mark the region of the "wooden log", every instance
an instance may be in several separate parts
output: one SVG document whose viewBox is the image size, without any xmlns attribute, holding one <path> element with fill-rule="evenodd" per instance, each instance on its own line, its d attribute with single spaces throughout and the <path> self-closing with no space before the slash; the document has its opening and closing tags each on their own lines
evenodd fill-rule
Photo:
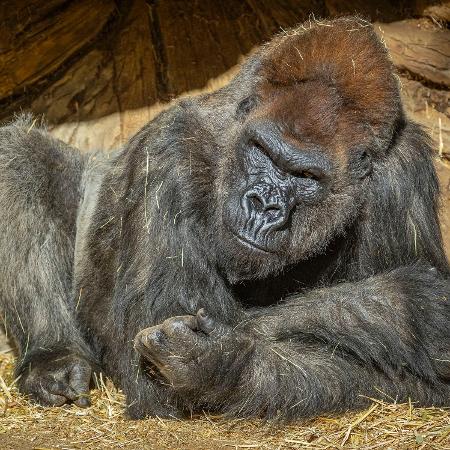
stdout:
<svg viewBox="0 0 450 450">
<path fill-rule="evenodd" d="M 417 81 L 408 79 L 404 77 L 401 77 L 401 86 L 405 103 L 408 109 L 415 112 L 418 111 L 426 111 L 431 108 L 433 108 L 439 112 L 444 114 L 450 120 L 450 91 L 448 90 L 433 88 L 428 87 Z"/>
<path fill-rule="evenodd" d="M 153 40 L 157 57 L 157 72 L 159 76 L 161 100 L 166 100 L 192 89 L 204 87 L 209 79 L 216 77 L 236 64 L 241 56 L 246 54 L 255 46 L 269 39 L 276 33 L 307 19 L 310 12 L 317 8 L 318 1 L 310 0 L 285 0 L 278 2 L 250 0 L 245 2 L 237 1 L 219 2 L 215 0 L 203 0 L 199 2 L 187 2 L 183 0 L 154 2 L 150 9 L 150 16 L 153 32 Z M 317 13 L 323 12 L 322 8 Z"/>
<path fill-rule="evenodd" d="M 0 105 L 0 117 L 7 117 L 19 109 L 31 109 L 34 113 L 46 115 L 48 122 L 57 123 L 91 120 L 118 112 L 148 107 L 158 101 L 166 101 L 187 91 L 205 86 L 208 82 L 234 66 L 241 56 L 282 29 L 293 25 L 307 18 L 311 10 L 325 11 L 318 7 L 319 0 L 283 0 L 275 4 L 269 0 L 243 2 L 235 0 L 226 3 L 213 0 L 203 0 L 199 2 L 187 2 L 179 0 L 152 1 L 138 0 L 119 2 L 120 10 L 110 14 L 109 0 L 95 0 L 92 4 L 93 10 L 84 13 L 102 24 L 108 16 L 114 19 L 113 25 L 108 25 L 108 32 L 98 37 L 98 29 L 87 28 L 85 41 L 90 39 L 90 47 L 78 52 L 75 57 L 64 55 L 64 61 L 70 60 L 70 65 L 61 71 L 61 61 L 36 72 L 36 67 L 27 63 L 23 64 L 29 74 L 26 80 L 16 79 L 4 85 L 4 93 L 7 97 Z M 48 15 L 33 19 L 30 30 L 41 30 L 43 26 L 39 21 L 54 21 L 74 7 L 83 12 L 86 0 L 63 2 L 57 9 L 47 11 Z M 36 48 L 36 58 L 44 64 L 40 57 L 41 48 Z M 22 29 L 28 27 L 21 24 L 23 17 L 16 20 Z M 7 53 L 13 56 L 15 47 L 11 46 Z M 3 65 L 5 74 L 12 75 L 7 67 Z M 33 0 L 37 5 L 40 0 Z"/>
<path fill-rule="evenodd" d="M 24 8 L 24 1 L 14 17 L 15 5 L 3 17 L 2 29 L 3 28 L 0 58 L 0 99 L 16 94 L 45 77 L 50 75 L 98 34 L 108 20 L 114 9 L 115 5 L 113 0 L 81 0 L 69 3 L 66 7 L 62 2 L 53 1 L 46 7 L 47 15 L 43 16 L 38 7 L 44 2 L 31 2 L 30 8 Z M 7 2 L 3 2 L 2 9 L 6 11 Z"/>
<path fill-rule="evenodd" d="M 136 0 L 130 3 L 130 8 L 124 12 L 116 29 L 113 29 L 108 40 L 79 58 L 62 77 L 47 87 L 31 104 L 31 110 L 38 114 L 44 114 L 50 123 L 73 122 L 96 119 L 111 114 L 139 108 L 154 103 L 158 100 L 158 94 L 155 73 L 156 64 L 148 17 L 148 8 L 145 0 Z"/>
<path fill-rule="evenodd" d="M 438 27 L 432 26 L 425 20 L 409 20 L 385 24 L 375 24 L 375 28 L 379 34 L 384 40 L 390 51 L 394 64 L 401 70 L 405 70 L 414 75 L 434 83 L 450 87 L 450 31 L 446 29 L 442 29 Z"/>
<path fill-rule="evenodd" d="M 406 111 L 410 117 L 424 127 L 434 141 L 436 150 L 441 157 L 450 160 L 450 92 L 446 90 L 431 89 L 414 80 L 409 80 L 401 77 L 402 91 L 402 95 Z"/>
</svg>

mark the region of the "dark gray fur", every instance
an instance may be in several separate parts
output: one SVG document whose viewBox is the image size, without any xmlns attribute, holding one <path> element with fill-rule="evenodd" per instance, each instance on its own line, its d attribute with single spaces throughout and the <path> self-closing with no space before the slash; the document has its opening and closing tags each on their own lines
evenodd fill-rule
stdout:
<svg viewBox="0 0 450 450">
<path fill-rule="evenodd" d="M 365 406 L 371 397 L 429 405 L 450 406 L 450 279 L 437 219 L 438 186 L 428 137 L 398 109 L 397 116 L 385 118 L 393 132 L 377 140 L 372 173 L 359 177 L 356 163 L 345 168 L 345 187 L 330 191 L 328 198 L 302 210 L 310 233 L 301 235 L 301 226 L 293 222 L 294 247 L 300 256 L 289 249 L 266 262 L 251 250 L 236 246 L 223 228 L 221 208 L 233 185 L 226 182 L 240 164 L 231 151 L 250 113 L 260 60 L 256 53 L 228 86 L 214 93 L 180 101 L 143 128 L 122 150 L 108 158 L 81 154 L 54 139 L 27 116 L 0 128 L 0 302 L 5 324 L 20 350 L 16 369 L 21 389 L 43 404 L 61 404 L 69 400 L 85 406 L 91 369 L 101 369 L 126 392 L 129 416 L 182 416 L 191 410 L 205 407 L 238 416 L 259 416 L 289 419 Z"/>
</svg>

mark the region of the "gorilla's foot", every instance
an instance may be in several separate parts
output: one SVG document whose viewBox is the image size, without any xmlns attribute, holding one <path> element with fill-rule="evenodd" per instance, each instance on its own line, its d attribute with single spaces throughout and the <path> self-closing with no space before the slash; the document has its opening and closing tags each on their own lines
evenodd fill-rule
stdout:
<svg viewBox="0 0 450 450">
<path fill-rule="evenodd" d="M 81 407 L 90 407 L 89 388 L 91 377 L 91 367 L 88 361 L 82 357 L 72 354 L 65 354 L 61 352 L 34 352 L 30 357 L 27 357 L 26 362 L 20 371 L 19 390 L 25 394 L 29 395 L 31 399 L 44 406 L 61 406 L 66 403 L 73 403 Z"/>
</svg>

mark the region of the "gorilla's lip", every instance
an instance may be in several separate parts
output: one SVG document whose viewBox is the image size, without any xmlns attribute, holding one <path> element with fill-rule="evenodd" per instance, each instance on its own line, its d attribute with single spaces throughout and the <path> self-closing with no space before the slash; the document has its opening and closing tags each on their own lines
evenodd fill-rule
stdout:
<svg viewBox="0 0 450 450">
<path fill-rule="evenodd" d="M 230 230 L 233 235 L 238 241 L 245 246 L 258 251 L 266 254 L 270 254 L 271 253 L 268 249 L 263 247 L 248 239 L 243 236 L 236 233 Z"/>
</svg>

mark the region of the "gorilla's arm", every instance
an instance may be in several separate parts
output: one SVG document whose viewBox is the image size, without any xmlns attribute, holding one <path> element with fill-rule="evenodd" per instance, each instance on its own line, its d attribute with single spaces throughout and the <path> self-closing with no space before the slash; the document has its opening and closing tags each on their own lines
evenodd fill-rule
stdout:
<svg viewBox="0 0 450 450">
<path fill-rule="evenodd" d="M 14 340 L 19 352 L 15 373 L 18 378 L 19 389 L 44 405 L 60 405 L 71 400 L 81 406 L 87 406 L 91 367 L 95 360 L 79 329 L 72 292 L 72 256 L 75 237 L 75 223 L 81 188 L 83 161 L 79 153 L 51 137 L 36 125 L 31 116 L 24 115 L 0 129 L 0 310 L 5 327 Z"/>
<path fill-rule="evenodd" d="M 199 212 L 209 211 L 213 193 L 198 174 L 211 172 L 208 159 L 200 159 L 207 144 L 197 132 L 201 127 L 188 123 L 196 117 L 185 112 L 185 104 L 181 102 L 164 112 L 134 137 L 123 151 L 119 152 L 112 158 L 94 196 L 80 213 L 75 260 L 75 293 L 82 293 L 78 308 L 79 319 L 94 338 L 103 369 L 123 390 L 127 398 L 127 414 L 133 418 L 142 418 L 149 415 L 163 417 L 179 415 L 183 402 L 176 398 L 167 386 L 156 381 L 154 376 L 148 376 L 152 369 L 133 349 L 133 341 L 139 330 L 161 323 L 169 317 L 184 314 L 194 314 L 203 306 L 226 324 L 236 323 L 241 312 L 224 280 L 217 273 L 216 266 L 211 260 L 213 240 L 197 217 Z"/>
<path fill-rule="evenodd" d="M 449 357 L 448 343 L 450 339 L 448 324 L 450 317 L 450 280 L 429 266 L 417 264 L 396 269 L 355 283 L 343 283 L 333 287 L 315 290 L 303 296 L 295 296 L 277 306 L 264 311 L 256 311 L 250 323 L 260 334 L 266 330 L 271 339 L 286 341 L 311 338 L 316 341 L 333 345 L 333 352 L 340 351 L 354 356 L 366 364 L 375 364 L 390 376 L 406 369 L 422 378 L 432 380 L 437 376 L 448 378 L 450 365 L 444 363 Z"/>
<path fill-rule="evenodd" d="M 437 202 L 438 186 L 430 155 L 431 151 L 424 134 L 410 123 L 398 131 L 396 144 L 385 158 L 375 162 L 367 195 L 368 207 L 347 240 L 351 245 L 340 252 L 337 277 L 348 282 L 338 284 L 336 279 L 324 280 L 328 287 L 310 290 L 307 294 L 294 296 L 279 305 L 247 311 L 247 320 L 237 321 L 234 328 L 201 316 L 169 319 L 161 325 L 143 331 L 137 336 L 136 347 L 144 356 L 154 362 L 179 393 L 194 403 L 211 405 L 236 415 L 257 415 L 295 417 L 347 409 L 365 404 L 367 396 L 417 401 L 426 404 L 446 404 L 449 400 L 450 356 L 449 352 L 450 334 L 450 280 L 437 220 Z M 219 321 L 222 316 L 215 311 L 213 300 L 210 308 L 204 303 L 207 312 Z"/>
<path fill-rule="evenodd" d="M 276 362 L 272 366 L 279 375 L 288 369 L 293 378 L 301 382 L 301 377 L 289 364 L 295 362 L 308 374 L 299 386 L 306 383 L 307 389 L 295 389 L 295 381 L 286 385 L 281 376 L 273 387 L 269 384 L 262 392 L 270 392 L 270 388 L 274 387 L 285 400 L 289 398 L 288 390 L 297 391 L 298 401 L 306 397 L 306 405 L 294 407 L 294 415 L 310 414 L 314 411 L 326 411 L 354 407 L 365 401 L 366 396 L 405 401 L 409 398 L 425 404 L 446 404 L 450 397 L 450 388 L 445 383 L 450 378 L 450 355 L 448 347 L 450 336 L 448 325 L 450 318 L 450 280 L 440 275 L 433 269 L 422 266 L 408 266 L 355 283 L 346 283 L 329 288 L 313 291 L 304 297 L 294 297 L 282 304 L 251 319 L 247 325 L 274 344 L 263 345 L 265 357 L 273 361 L 268 355 L 276 349 L 288 359 Z M 303 353 L 302 344 L 313 344 L 313 354 Z M 264 357 L 254 364 L 261 369 Z M 307 398 L 313 393 L 309 406 Z"/>
<path fill-rule="evenodd" d="M 426 404 L 447 404 L 449 400 L 450 355 L 448 351 L 450 311 L 450 281 L 429 267 L 415 265 L 394 270 L 357 283 L 347 283 L 312 291 L 303 297 L 293 297 L 277 306 L 251 312 L 248 319 L 233 329 L 217 323 L 200 312 L 196 318 L 192 316 L 170 319 L 163 324 L 143 331 L 137 337 L 137 348 L 156 364 L 180 394 L 198 404 L 206 404 L 224 409 L 233 415 L 281 416 L 285 419 L 364 406 L 370 397 L 402 401 L 411 400 Z"/>
</svg>

